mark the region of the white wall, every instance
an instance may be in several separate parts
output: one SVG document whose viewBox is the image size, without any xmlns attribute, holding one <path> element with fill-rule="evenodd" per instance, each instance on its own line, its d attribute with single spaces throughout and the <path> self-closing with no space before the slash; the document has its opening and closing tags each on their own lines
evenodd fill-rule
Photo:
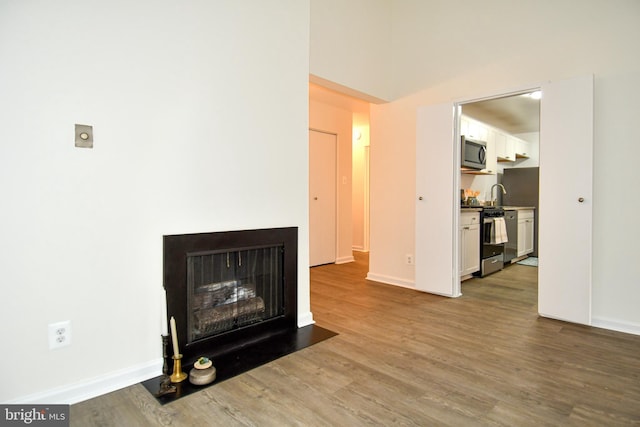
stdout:
<svg viewBox="0 0 640 427">
<path fill-rule="evenodd" d="M 637 57 L 628 51 L 629 44 L 637 37 L 638 2 L 634 0 L 615 0 L 607 4 L 597 0 L 553 0 L 513 2 L 508 0 L 487 0 L 479 4 L 474 0 L 460 0 L 453 4 L 446 0 L 392 0 L 393 100 L 416 93 L 430 87 L 461 85 L 460 92 L 465 88 L 478 90 L 478 79 L 508 83 L 514 80 L 513 66 L 520 68 L 521 78 L 536 78 L 540 75 L 547 77 L 558 73 L 583 74 L 592 72 L 594 61 L 610 69 L 637 63 Z"/>
<path fill-rule="evenodd" d="M 391 0 L 311 0 L 311 19 L 310 48 L 313 53 L 310 58 L 310 69 L 312 81 L 343 92 L 349 95 L 358 96 L 373 102 L 391 99 L 391 65 L 390 59 L 391 35 Z"/>
<path fill-rule="evenodd" d="M 364 112 L 353 113 L 353 126 L 360 138 L 354 137 L 352 153 L 352 159 L 353 169 L 352 173 L 353 179 L 352 193 L 353 197 L 352 203 L 353 235 L 352 246 L 354 250 L 369 252 L 369 157 L 370 135 L 369 104 L 362 105 Z"/>
<path fill-rule="evenodd" d="M 151 0 L 98 2 L 67 0 L 56 2 L 28 0 L 0 3 L 0 188 L 3 203 L 0 212 L 0 269 L 2 276 L 0 322 L 3 331 L 0 363 L 5 369 L 0 401 L 58 400 L 77 400 L 76 388 L 89 395 L 95 391 L 85 384 L 109 382 L 110 377 L 133 381 L 147 368 L 159 368 L 160 358 L 160 292 L 162 285 L 162 235 L 167 234 L 287 226 L 299 226 L 299 266 L 308 266 L 307 148 L 308 126 L 308 68 L 309 0 L 155 2 Z M 52 351 L 48 349 L 47 324 L 62 320 L 72 321 L 72 346 Z M 299 320 L 311 322 L 308 268 L 299 268 Z M 94 125 L 94 149 L 74 148 L 74 123 Z"/>
<path fill-rule="evenodd" d="M 640 296 L 633 256 L 640 235 L 632 225 L 640 204 L 627 184 L 637 181 L 636 159 L 640 157 L 640 139 L 634 125 L 640 112 L 640 56 L 632 54 L 640 37 L 640 3 L 633 0 L 618 0 L 606 3 L 596 0 L 575 2 L 571 0 L 518 3 L 502 0 L 479 3 L 471 0 L 461 2 L 401 0 L 393 2 L 394 93 L 398 96 L 413 93 L 388 104 L 372 106 L 371 165 L 371 273 L 379 277 L 395 278 L 400 283 L 413 282 L 415 272 L 404 263 L 403 255 L 414 250 L 415 169 L 414 165 L 415 147 L 416 111 L 419 106 L 480 97 L 548 80 L 555 80 L 591 73 L 595 74 L 595 99 L 593 267 L 593 316 L 595 324 L 640 333 L 640 312 L 637 308 Z M 467 32 L 453 30 L 466 28 L 483 28 L 471 37 Z"/>
</svg>

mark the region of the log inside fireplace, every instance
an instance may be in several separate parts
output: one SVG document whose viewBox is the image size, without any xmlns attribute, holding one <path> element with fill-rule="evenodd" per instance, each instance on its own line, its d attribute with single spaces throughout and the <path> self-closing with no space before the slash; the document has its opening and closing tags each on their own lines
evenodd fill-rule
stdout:
<svg viewBox="0 0 640 427">
<path fill-rule="evenodd" d="M 193 318 L 192 337 L 196 339 L 228 330 L 239 324 L 248 324 L 263 320 L 265 311 L 265 307 L 263 298 L 255 296 L 255 291 L 250 292 L 244 291 L 243 293 L 250 296 L 237 298 L 237 291 L 248 289 L 234 281 L 223 282 L 223 289 L 202 291 L 194 297 L 195 308 L 192 314 Z M 218 299 L 216 295 L 225 288 L 232 288 L 231 296 L 216 304 L 212 304 L 208 301 Z"/>
</svg>

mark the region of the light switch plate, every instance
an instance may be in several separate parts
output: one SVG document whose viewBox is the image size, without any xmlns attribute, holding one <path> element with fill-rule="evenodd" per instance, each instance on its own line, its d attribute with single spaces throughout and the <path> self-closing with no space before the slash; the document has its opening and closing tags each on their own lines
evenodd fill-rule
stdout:
<svg viewBox="0 0 640 427">
<path fill-rule="evenodd" d="M 93 148 L 93 131 L 92 126 L 87 125 L 75 124 L 75 146 L 82 148 Z"/>
</svg>

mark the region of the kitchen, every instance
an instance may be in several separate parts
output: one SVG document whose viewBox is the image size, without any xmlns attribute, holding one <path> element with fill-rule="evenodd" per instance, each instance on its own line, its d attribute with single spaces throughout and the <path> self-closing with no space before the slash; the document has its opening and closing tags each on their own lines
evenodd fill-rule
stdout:
<svg viewBox="0 0 640 427">
<path fill-rule="evenodd" d="M 514 263 L 537 266 L 539 150 L 539 91 L 463 104 L 460 119 L 461 153 L 459 245 L 459 275 L 461 281 L 478 277 L 483 277 L 500 271 Z"/>
</svg>

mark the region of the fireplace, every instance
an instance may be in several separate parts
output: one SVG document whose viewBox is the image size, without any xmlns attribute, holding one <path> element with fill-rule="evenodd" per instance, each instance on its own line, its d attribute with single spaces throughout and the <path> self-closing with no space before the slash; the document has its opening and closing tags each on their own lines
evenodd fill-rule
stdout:
<svg viewBox="0 0 640 427">
<path fill-rule="evenodd" d="M 163 405 L 263 365 L 279 358 L 333 337 L 336 333 L 313 324 L 297 328 L 297 267 L 298 251 L 297 242 L 298 228 L 290 227 L 252 230 L 176 235 L 164 236 L 164 286 L 167 297 L 167 318 L 174 316 L 184 372 L 190 372 L 195 361 L 202 355 L 211 359 L 216 369 L 215 382 L 204 385 L 188 380 L 169 384 L 171 360 L 166 357 L 162 375 L 143 381 L 142 385 Z M 163 353 L 172 355 L 166 337 L 162 336 Z"/>
<path fill-rule="evenodd" d="M 190 365 L 201 355 L 214 359 L 254 343 L 297 328 L 297 227 L 265 229 L 177 235 L 164 236 L 164 285 L 167 295 L 167 315 L 175 317 L 180 349 L 183 355 L 183 364 Z"/>
</svg>

